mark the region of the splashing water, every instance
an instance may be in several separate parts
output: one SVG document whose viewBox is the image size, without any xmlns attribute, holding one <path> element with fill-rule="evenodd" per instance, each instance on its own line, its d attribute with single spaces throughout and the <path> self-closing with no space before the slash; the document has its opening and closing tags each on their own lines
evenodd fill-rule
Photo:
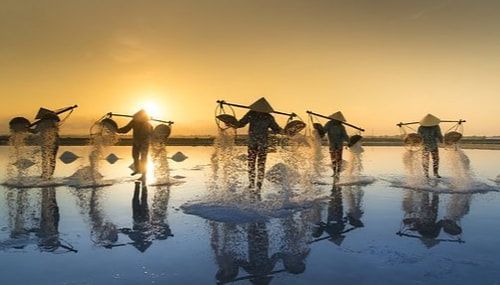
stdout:
<svg viewBox="0 0 500 285">
<path fill-rule="evenodd" d="M 153 173 L 155 182 L 157 184 L 166 184 L 170 183 L 170 169 L 168 159 L 168 155 L 165 144 L 164 140 L 153 140 L 151 144 L 151 155 L 154 169 Z"/>
<path fill-rule="evenodd" d="M 321 138 L 316 130 L 312 130 L 311 134 L 308 138 L 308 144 L 311 146 L 310 151 L 310 157 L 312 157 L 312 165 L 314 180 L 318 180 L 322 178 L 323 174 L 326 170 L 324 166 L 324 161 L 325 157 L 323 153 L 322 146 Z"/>
<path fill-rule="evenodd" d="M 453 187 L 458 190 L 466 190 L 472 187 L 474 183 L 474 174 L 470 166 L 470 161 L 468 157 L 462 149 L 458 146 L 450 149 L 447 149 L 446 154 L 446 159 L 451 168 L 451 173 L 450 182 Z"/>
<path fill-rule="evenodd" d="M 346 166 L 345 172 L 348 179 L 349 180 L 353 180 L 361 175 L 363 169 L 362 160 L 364 150 L 361 144 L 361 142 L 358 142 L 352 146 L 348 148 L 349 152 L 347 167 Z"/>
<path fill-rule="evenodd" d="M 311 149 L 310 144 L 311 139 L 300 134 L 292 137 L 288 137 L 282 144 L 282 147 L 278 148 L 278 153 L 282 162 L 287 167 L 281 167 L 283 173 L 281 173 L 282 179 L 278 186 L 279 187 L 278 192 L 282 194 L 285 204 L 290 198 L 294 197 L 299 201 L 302 197 L 306 197 L 315 194 L 315 188 L 313 184 L 320 168 L 317 164 L 318 164 L 317 160 L 321 160 L 321 154 L 318 154 L 311 159 Z"/>
<path fill-rule="evenodd" d="M 244 156 L 243 152 L 235 146 L 235 129 L 228 129 L 226 130 L 219 130 L 219 131 L 214 141 L 214 150 L 211 157 L 211 162 L 212 174 L 210 178 L 210 194 L 215 196 L 211 198 L 222 198 L 227 196 L 227 194 L 234 195 L 241 186 L 244 185 L 246 176 L 246 156 Z"/>
<path fill-rule="evenodd" d="M 115 145 L 119 141 L 119 137 L 114 133 L 107 131 L 104 127 L 100 132 L 91 136 L 89 146 L 90 150 L 88 160 L 89 158 L 89 165 L 80 167 L 74 174 L 70 176 L 71 184 L 78 186 L 98 186 L 102 184 L 102 180 L 103 176 L 100 172 L 100 166 L 105 157 L 106 150 L 111 146 Z"/>
<path fill-rule="evenodd" d="M 58 124 L 49 120 L 43 120 L 36 126 L 36 130 L 38 133 L 38 139 L 37 141 L 40 148 L 40 166 L 43 179 L 47 180 L 52 178 L 53 174 L 56 164 L 56 156 L 59 145 L 59 128 Z"/>
<path fill-rule="evenodd" d="M 421 159 L 421 151 L 415 150 L 406 149 L 403 155 L 403 161 L 406 174 L 406 183 L 410 186 L 414 186 L 421 185 L 425 183 L 425 179 Z"/>
<path fill-rule="evenodd" d="M 314 190 L 312 177 L 314 172 L 309 154 L 310 149 L 304 136 L 299 135 L 281 142 L 277 148 L 277 152 L 268 156 L 266 178 L 261 193 L 262 200 L 252 196 L 247 186 L 247 173 L 246 156 L 240 147 L 234 145 L 234 130 L 221 130 L 214 142 L 214 151 L 211 158 L 212 174 L 210 178 L 209 191 L 206 197 L 200 200 L 187 202 L 181 207 L 185 213 L 200 216 L 210 220 L 228 222 L 237 224 L 255 221 L 265 221 L 272 217 L 283 217 L 311 207 L 315 204 L 317 200 L 324 198 L 317 195 L 308 195 Z"/>
<path fill-rule="evenodd" d="M 24 132 L 11 132 L 9 139 L 9 144 L 12 148 L 9 148 L 9 162 L 7 168 L 7 176 L 8 180 L 21 180 L 29 175 L 33 172 L 35 172 L 39 165 L 39 161 L 35 160 L 36 156 L 33 149 L 27 145 L 26 141 L 29 135 L 28 133 Z"/>
</svg>

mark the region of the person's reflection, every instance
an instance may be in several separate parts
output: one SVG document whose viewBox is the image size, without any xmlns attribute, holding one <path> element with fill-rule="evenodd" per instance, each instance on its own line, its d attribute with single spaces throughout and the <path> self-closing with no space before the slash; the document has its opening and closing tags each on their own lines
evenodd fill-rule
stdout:
<svg viewBox="0 0 500 285">
<path fill-rule="evenodd" d="M 278 253 L 276 253 L 271 256 L 269 254 L 269 240 L 267 228 L 265 222 L 255 222 L 249 224 L 247 229 L 248 245 L 248 260 L 242 261 L 240 266 L 253 277 L 249 279 L 252 284 L 268 284 L 272 278 L 273 270 L 280 258 Z"/>
<path fill-rule="evenodd" d="M 215 277 L 216 277 L 217 282 L 222 284 L 231 282 L 237 278 L 240 266 L 244 258 L 240 256 L 243 251 L 240 247 L 245 242 L 245 238 L 242 234 L 242 229 L 236 225 L 214 222 L 210 222 L 211 234 L 211 246 L 215 256 L 215 261 L 218 267 L 218 270 Z"/>
<path fill-rule="evenodd" d="M 39 228 L 35 229 L 36 235 L 38 238 L 38 246 L 41 251 L 54 252 L 60 248 L 64 249 L 64 250 L 76 252 L 70 245 L 64 245 L 61 241 L 59 235 L 59 222 L 60 218 L 59 209 L 56 198 L 56 191 L 54 187 L 49 188 L 43 188 L 41 192 L 41 207 Z"/>
<path fill-rule="evenodd" d="M 312 211 L 304 211 L 288 217 L 284 219 L 282 224 L 283 226 L 284 235 L 283 244 L 281 248 L 280 255 L 281 258 L 286 271 L 292 274 L 302 274 L 306 269 L 306 263 L 305 261 L 310 251 L 310 240 L 311 242 L 310 227 L 311 221 L 316 220 L 315 214 L 318 212 Z"/>
<path fill-rule="evenodd" d="M 57 204 L 55 189 L 53 188 L 43 188 L 41 195 L 41 216 L 39 229 L 36 233 L 37 237 L 39 237 L 39 243 L 38 241 L 39 248 L 43 251 L 52 251 L 56 250 L 59 246 L 59 242 L 58 235 L 59 235 L 58 228 L 60 216 L 59 213 L 59 208 Z"/>
<path fill-rule="evenodd" d="M 361 186 L 347 186 L 344 188 L 345 192 L 345 199 L 347 206 L 347 219 L 350 225 L 356 228 L 365 227 L 361 220 L 364 213 L 363 208 L 363 204 L 362 199 L 363 201 L 364 192 Z"/>
<path fill-rule="evenodd" d="M 28 190 L 24 189 L 9 189 L 7 193 L 7 205 L 9 210 L 10 222 L 10 226 L 11 230 L 10 235 L 11 238 L 18 238 L 23 237 L 29 234 L 29 229 L 27 226 L 26 211 L 29 207 L 28 194 Z"/>
<path fill-rule="evenodd" d="M 329 235 L 329 240 L 333 242 L 337 245 L 341 245 L 345 237 L 345 233 L 349 232 L 357 228 L 364 226 L 360 219 L 362 215 L 361 202 L 361 197 L 357 200 L 353 200 L 349 207 L 349 211 L 347 216 L 344 216 L 343 198 L 342 189 L 340 186 L 335 186 L 332 190 L 327 210 L 327 219 L 326 223 L 322 221 L 318 222 L 313 232 L 313 236 L 319 240 L 326 239 L 321 237 L 325 232 Z M 348 191 L 349 196 L 354 194 Z"/>
<path fill-rule="evenodd" d="M 153 199 L 153 206 L 152 213 L 150 213 L 148 202 L 148 189 L 146 185 L 136 182 L 132 201 L 133 221 L 133 225 L 132 229 L 126 228 L 121 229 L 120 231 L 128 236 L 132 242 L 131 244 L 141 252 L 145 252 L 152 244 L 155 239 L 160 240 L 164 240 L 169 237 L 173 236 L 170 227 L 166 221 L 169 196 L 169 188 L 158 188 Z"/>
<path fill-rule="evenodd" d="M 105 215 L 103 214 L 103 210 L 100 204 L 100 200 L 99 196 L 98 189 L 92 189 L 89 205 L 89 213 L 91 228 L 91 234 L 96 244 L 108 248 L 112 247 L 118 240 L 118 229 L 112 222 L 105 220 Z"/>
<path fill-rule="evenodd" d="M 121 229 L 122 233 L 126 234 L 133 242 L 131 244 L 137 249 L 141 252 L 145 252 L 152 244 L 151 232 L 149 220 L 148 195 L 148 190 L 146 185 L 136 182 L 132 201 L 133 221 L 133 225 L 132 229 Z"/>
<path fill-rule="evenodd" d="M 169 237 L 173 237 L 170 227 L 167 221 L 168 206 L 170 195 L 170 186 L 167 186 L 161 187 L 156 187 L 153 199 L 152 207 L 151 220 L 150 219 L 152 229 L 153 237 L 158 240 L 164 240 Z"/>
<path fill-rule="evenodd" d="M 462 233 L 462 227 L 460 226 L 460 222 L 463 217 L 469 213 L 470 209 L 470 205 L 472 197 L 472 194 L 452 194 L 446 209 L 446 213 L 445 217 L 441 221 L 443 231 L 450 235 L 459 237 Z"/>
<path fill-rule="evenodd" d="M 436 193 L 423 192 L 425 193 L 414 193 L 410 190 L 404 198 L 403 203 L 403 208 L 405 212 L 405 217 L 403 220 L 403 224 L 407 230 L 419 234 L 414 237 L 419 237 L 424 245 L 429 248 L 436 246 L 441 241 L 438 239 L 442 226 L 442 222 L 438 220 L 439 195 Z M 412 236 L 401 231 L 400 230 L 399 235 Z"/>
<path fill-rule="evenodd" d="M 60 216 L 56 196 L 56 191 L 54 187 L 40 189 L 39 195 L 32 193 L 36 190 L 18 189 L 12 189 L 7 192 L 8 198 L 7 205 L 9 209 L 10 223 L 10 240 L 0 242 L 0 249 L 6 249 L 10 248 L 21 249 L 35 242 L 39 250 L 43 252 L 63 253 L 66 252 L 78 252 L 70 244 L 62 240 L 59 235 L 59 222 Z"/>
</svg>

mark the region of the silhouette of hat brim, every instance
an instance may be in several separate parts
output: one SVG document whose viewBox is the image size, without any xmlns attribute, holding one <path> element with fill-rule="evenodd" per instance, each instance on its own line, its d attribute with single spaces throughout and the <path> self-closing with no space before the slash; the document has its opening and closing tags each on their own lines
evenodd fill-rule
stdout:
<svg viewBox="0 0 500 285">
<path fill-rule="evenodd" d="M 427 127 L 436 126 L 440 124 L 441 120 L 437 117 L 431 114 L 427 114 L 424 118 L 421 119 L 420 124 L 422 126 Z"/>
<path fill-rule="evenodd" d="M 330 119 L 342 122 L 346 122 L 346 120 L 344 116 L 341 111 L 339 111 L 334 113 L 329 116 Z"/>
<path fill-rule="evenodd" d="M 250 109 L 257 112 L 268 113 L 272 113 L 274 110 L 268 101 L 263 97 L 262 97 L 249 106 Z"/>
</svg>

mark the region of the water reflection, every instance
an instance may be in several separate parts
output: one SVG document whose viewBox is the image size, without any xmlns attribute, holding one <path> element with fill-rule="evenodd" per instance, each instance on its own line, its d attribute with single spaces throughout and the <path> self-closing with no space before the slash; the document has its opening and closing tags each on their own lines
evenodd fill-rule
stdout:
<svg viewBox="0 0 500 285">
<path fill-rule="evenodd" d="M 219 268 L 215 276 L 218 283 L 223 284 L 237 281 L 248 280 L 253 284 L 269 284 L 276 275 L 281 273 L 300 274 L 306 270 L 306 260 L 310 252 L 312 223 L 317 217 L 318 211 L 309 210 L 279 220 L 279 224 L 272 225 L 262 221 L 241 225 L 228 224 L 216 222 L 210 222 L 211 234 L 211 245 L 214 252 L 216 264 Z"/>
<path fill-rule="evenodd" d="M 63 240 L 60 236 L 59 227 L 60 214 L 56 196 L 56 189 L 52 187 L 39 189 L 38 193 L 34 193 L 25 189 L 9 189 L 7 193 L 10 231 L 10 239 L 4 241 L 0 243 L 0 249 L 4 250 L 11 249 L 22 249 L 32 244 L 36 244 L 37 248 L 43 252 L 60 253 L 73 252 L 77 252 L 72 245 Z"/>
<path fill-rule="evenodd" d="M 100 198 L 101 191 L 98 189 L 92 189 L 91 194 L 89 206 L 89 212 L 91 231 L 91 236 L 94 244 L 99 245 L 105 247 L 109 247 L 113 245 L 117 242 L 118 238 L 118 234 L 117 227 L 110 221 L 106 217 L 103 212 L 101 204 L 101 196 Z"/>
<path fill-rule="evenodd" d="M 80 210 L 80 213 L 89 226 L 90 234 L 91 239 L 94 245 L 109 248 L 115 247 L 118 240 L 118 233 L 117 226 L 106 216 L 102 202 L 105 188 L 90 188 L 88 189 L 72 189 L 72 193 L 75 195 L 77 204 Z"/>
<path fill-rule="evenodd" d="M 364 214 L 362 201 L 364 193 L 361 186 L 335 186 L 332 190 L 328 204 L 325 208 L 321 209 L 321 216 L 325 216 L 326 211 L 326 222 L 324 218 L 317 222 L 313 233 L 314 241 L 329 240 L 335 244 L 340 246 L 346 237 L 346 233 L 350 232 L 356 229 L 364 227 L 364 224 L 361 220 Z M 344 201 L 348 209 L 344 212 Z M 327 235 L 323 237 L 326 232 Z"/>
<path fill-rule="evenodd" d="M 443 218 L 439 219 L 439 213 L 440 193 L 420 192 L 407 190 L 403 198 L 402 208 L 405 214 L 401 224 L 401 229 L 397 232 L 398 236 L 415 238 L 419 239 L 427 248 L 431 248 L 442 242 L 450 242 L 463 243 L 461 235 L 463 230 L 459 224 L 461 219 L 468 213 L 471 200 L 471 194 L 454 194 L 450 195 L 448 204 L 446 208 L 446 213 Z M 447 234 L 447 237 L 441 238 L 441 231 Z"/>
<path fill-rule="evenodd" d="M 127 243 L 132 245 L 141 252 L 145 252 L 152 244 L 154 240 L 163 240 L 173 236 L 167 220 L 167 211 L 169 196 L 169 187 L 157 187 L 153 200 L 153 206 L 151 214 L 148 203 L 148 186 L 139 182 L 135 182 L 134 191 L 132 201 L 132 214 L 133 224 L 132 228 L 124 228 L 120 229 L 120 232 L 126 235 L 132 242 Z"/>
</svg>

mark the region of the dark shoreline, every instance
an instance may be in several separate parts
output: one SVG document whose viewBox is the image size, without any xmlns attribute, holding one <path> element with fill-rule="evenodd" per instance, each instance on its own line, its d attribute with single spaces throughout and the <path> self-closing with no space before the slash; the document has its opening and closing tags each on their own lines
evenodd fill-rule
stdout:
<svg viewBox="0 0 500 285">
<path fill-rule="evenodd" d="M 464 137 L 461 142 L 461 147 L 465 149 L 483 149 L 500 150 L 500 138 L 474 137 Z M 168 146 L 209 146 L 213 145 L 215 137 L 211 136 L 201 136 L 199 137 L 175 137 L 169 138 L 166 144 Z M 398 137 L 365 137 L 363 140 L 363 146 L 403 146 L 402 140 Z M 68 137 L 62 136 L 60 142 L 60 144 L 64 146 L 85 146 L 89 144 L 89 137 Z M 127 146 L 131 145 L 132 141 L 130 137 L 124 137 L 116 144 L 119 146 Z M 245 135 L 239 135 L 236 140 L 236 145 L 245 145 L 247 139 Z M 5 146 L 9 144 L 9 136 L 0 136 L 0 145 Z M 28 144 L 33 144 L 33 140 L 28 140 Z M 324 145 L 326 145 L 326 141 L 324 141 Z"/>
</svg>

